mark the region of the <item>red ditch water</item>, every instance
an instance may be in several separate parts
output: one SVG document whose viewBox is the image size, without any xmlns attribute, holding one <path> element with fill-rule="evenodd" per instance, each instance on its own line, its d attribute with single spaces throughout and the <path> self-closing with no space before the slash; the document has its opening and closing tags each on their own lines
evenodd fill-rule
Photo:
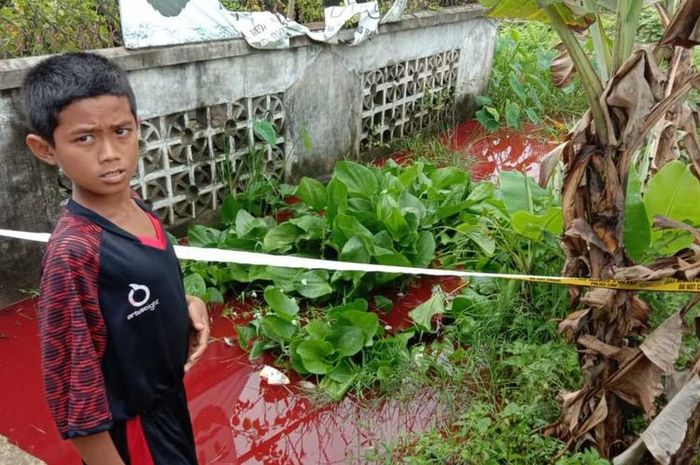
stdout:
<svg viewBox="0 0 700 465">
<path fill-rule="evenodd" d="M 331 465 L 359 461 L 369 448 L 394 439 L 401 434 L 424 431 L 439 420 L 441 409 L 432 393 L 427 392 L 403 403 L 389 401 L 371 409 L 360 406 L 350 397 L 337 404 L 322 406 L 314 405 L 295 385 L 298 378 L 292 378 L 291 386 L 271 386 L 257 374 L 263 366 L 252 364 L 236 343 L 227 344 L 235 334 L 232 322 L 214 313 L 212 341 L 203 358 L 185 378 L 200 464 Z M 79 457 L 68 442 L 61 441 L 50 419 L 44 399 L 40 372 L 35 300 L 28 300 L 0 310 L 0 365 L 3 375 L 0 379 L 0 434 L 49 465 L 80 465 Z M 535 176 L 540 157 L 550 149 L 552 145 L 536 137 L 508 131 L 486 134 L 473 122 L 466 122 L 444 137 L 446 146 L 475 159 L 474 174 L 475 178 L 487 178 L 500 169 L 519 169 Z M 385 294 L 394 301 L 392 312 L 381 315 L 382 322 L 396 331 L 410 326 L 408 312 L 430 297 L 435 286 L 439 286 L 446 292 L 456 292 L 462 285 L 461 280 L 427 278 L 413 282 L 400 294 Z"/>
<path fill-rule="evenodd" d="M 557 145 L 548 140 L 542 135 L 542 131 L 532 126 L 526 126 L 522 132 L 511 129 L 503 129 L 489 133 L 476 121 L 467 121 L 459 125 L 452 131 L 446 133 L 444 140 L 446 146 L 453 151 L 463 153 L 473 159 L 475 163 L 471 169 L 474 178 L 478 180 L 488 178 L 496 174 L 500 171 L 511 171 L 516 170 L 527 174 L 536 179 L 539 175 L 539 163 L 544 156 Z"/>
<path fill-rule="evenodd" d="M 263 366 L 251 364 L 246 353 L 235 343 L 231 346 L 224 341 L 235 334 L 232 322 L 214 314 L 212 333 L 213 340 L 205 355 L 185 378 L 200 464 L 257 464 L 274 465 L 343 464 L 352 459 L 360 459 L 368 449 L 405 433 L 424 431 L 437 421 L 439 408 L 432 393 L 426 392 L 407 403 L 386 402 L 376 409 L 363 408 L 349 397 L 337 404 L 316 406 L 294 386 L 271 386 L 257 374 Z M 39 344 L 36 317 L 36 300 L 28 300 L 7 308 L 0 313 L 0 344 L 3 354 L 1 365 L 4 375 L 0 381 L 0 434 L 50 465 L 80 465 L 80 460 L 70 444 L 60 440 L 50 418 L 43 396 L 39 362 Z M 410 286 L 396 301 L 389 321 L 396 328 L 405 326 L 407 313 L 430 296 L 432 287 L 441 284 L 440 280 L 430 279 Z M 460 284 L 457 280 L 445 280 L 444 290 L 448 293 Z"/>
</svg>

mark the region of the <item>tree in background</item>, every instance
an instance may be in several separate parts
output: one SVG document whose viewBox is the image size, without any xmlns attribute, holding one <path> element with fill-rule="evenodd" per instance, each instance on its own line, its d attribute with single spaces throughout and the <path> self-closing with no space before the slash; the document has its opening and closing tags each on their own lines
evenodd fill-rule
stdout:
<svg viewBox="0 0 700 465">
<path fill-rule="evenodd" d="M 700 250 L 684 247 L 679 253 L 644 266 L 634 266 L 633 258 L 641 258 L 661 231 L 652 231 L 641 201 L 641 190 L 650 172 L 658 171 L 668 162 L 682 154 L 700 174 L 700 152 L 697 134 L 698 115 L 685 102 L 690 90 L 700 88 L 700 74 L 693 69 L 688 50 L 700 42 L 700 0 L 654 2 L 637 0 L 481 0 L 492 16 L 547 21 L 562 39 L 561 54 L 554 64 L 553 78 L 564 83 L 572 72 L 577 72 L 587 95 L 589 109 L 561 145 L 544 160 L 542 181 L 546 182 L 560 159 L 564 166 L 562 197 L 565 225 L 563 244 L 567 259 L 564 270 L 565 276 L 636 281 L 647 281 L 670 277 L 685 279 L 695 278 L 700 270 Z M 683 317 L 699 299 L 694 299 L 648 335 L 650 309 L 633 291 L 570 288 L 571 303 L 575 311 L 560 324 L 560 331 L 579 345 L 584 384 L 579 391 L 563 394 L 561 419 L 550 429 L 574 449 L 593 444 L 605 458 L 618 456 L 615 463 L 643 463 L 650 454 L 660 463 L 693 464 L 700 431 L 700 360 L 689 374 L 675 373 L 684 327 Z M 635 38 L 643 6 L 655 3 L 666 32 L 654 48 L 635 48 Z M 624 430 L 626 413 L 640 408 L 653 423 L 631 447 Z M 691 227 L 679 221 L 689 219 L 679 212 L 676 218 L 656 217 L 657 227 L 690 235 L 689 247 L 700 235 Z M 580 37 L 584 30 L 595 47 L 592 59 L 586 54 Z M 663 388 L 662 377 L 682 379 L 675 393 Z M 601 18 L 615 15 L 613 37 L 608 37 Z M 657 416 L 657 401 L 664 393 L 669 403 Z"/>
</svg>

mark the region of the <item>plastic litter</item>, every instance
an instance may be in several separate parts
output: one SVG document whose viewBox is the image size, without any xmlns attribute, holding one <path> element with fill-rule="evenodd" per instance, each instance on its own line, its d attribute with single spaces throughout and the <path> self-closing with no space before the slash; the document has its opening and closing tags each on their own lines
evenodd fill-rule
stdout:
<svg viewBox="0 0 700 465">
<path fill-rule="evenodd" d="M 267 381 L 271 385 L 288 385 L 290 382 L 289 378 L 285 374 L 273 367 L 265 365 L 261 371 L 259 372 L 259 376 Z"/>
</svg>

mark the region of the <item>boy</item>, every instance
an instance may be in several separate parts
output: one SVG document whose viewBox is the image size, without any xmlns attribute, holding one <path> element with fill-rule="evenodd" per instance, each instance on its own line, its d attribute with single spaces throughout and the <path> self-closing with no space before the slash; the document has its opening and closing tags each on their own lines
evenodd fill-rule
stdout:
<svg viewBox="0 0 700 465">
<path fill-rule="evenodd" d="M 138 150 L 136 106 L 134 95 L 124 71 L 103 57 L 86 53 L 72 53 L 49 58 L 35 66 L 24 79 L 23 98 L 31 130 L 25 141 L 33 154 L 42 161 L 60 167 L 72 182 L 72 196 L 52 235 L 43 261 L 39 303 L 39 321 L 45 390 L 50 410 L 63 439 L 70 439 L 87 465 L 195 465 L 197 461 L 183 382 L 184 372 L 200 357 L 206 346 L 209 333 L 207 310 L 201 300 L 185 295 L 179 264 L 159 220 L 130 190 L 129 182 L 137 167 Z"/>
</svg>

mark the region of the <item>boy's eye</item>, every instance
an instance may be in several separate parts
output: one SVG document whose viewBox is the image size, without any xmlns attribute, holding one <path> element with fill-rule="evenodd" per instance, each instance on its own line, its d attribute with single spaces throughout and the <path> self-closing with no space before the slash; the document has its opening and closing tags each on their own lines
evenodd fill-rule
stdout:
<svg viewBox="0 0 700 465">
<path fill-rule="evenodd" d="M 121 127 L 123 128 L 119 128 L 116 130 L 116 134 L 120 136 L 128 135 L 132 130 L 131 128 L 127 127 Z"/>
<path fill-rule="evenodd" d="M 76 142 L 82 143 L 86 143 L 91 141 L 95 138 L 91 135 L 85 135 L 78 137 L 76 140 Z"/>
</svg>

